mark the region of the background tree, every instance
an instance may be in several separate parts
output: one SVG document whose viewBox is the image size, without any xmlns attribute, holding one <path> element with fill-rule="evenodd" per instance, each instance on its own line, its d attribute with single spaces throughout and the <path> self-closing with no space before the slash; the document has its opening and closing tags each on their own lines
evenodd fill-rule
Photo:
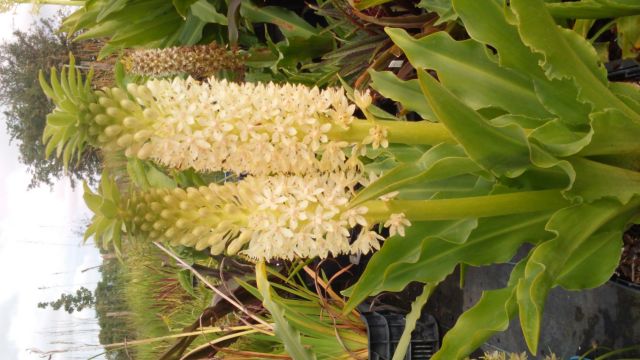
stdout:
<svg viewBox="0 0 640 360">
<path fill-rule="evenodd" d="M 115 254 L 111 253 L 107 250 L 100 248 L 99 249 L 103 257 L 103 262 L 100 269 L 102 277 L 101 281 L 97 285 L 95 292 L 95 298 L 96 302 L 95 307 L 96 315 L 100 328 L 99 339 L 100 343 L 104 345 L 132 340 L 136 339 L 136 332 L 129 322 L 130 310 L 126 302 L 123 291 L 126 279 L 124 275 L 125 271 L 121 262 L 116 258 Z M 110 360 L 124 360 L 133 358 L 126 352 L 135 353 L 135 349 L 121 349 L 107 352 L 106 358 Z"/>
<path fill-rule="evenodd" d="M 38 303 L 38 308 L 46 308 L 50 305 L 54 311 L 62 308 L 71 315 L 75 311 L 79 312 L 86 308 L 89 308 L 94 306 L 96 302 L 93 293 L 85 287 L 82 287 L 77 290 L 75 294 L 69 294 L 63 293 L 59 299 L 49 302 L 42 302 Z"/>
<path fill-rule="evenodd" d="M 53 156 L 46 160 L 44 155 L 45 147 L 42 142 L 42 135 L 46 122 L 46 116 L 53 108 L 53 104 L 47 99 L 38 82 L 38 72 L 41 68 L 48 74 L 51 67 L 62 68 L 68 61 L 68 55 L 70 51 L 76 52 L 82 45 L 69 43 L 65 34 L 56 33 L 56 23 L 61 22 L 62 14 L 56 17 L 41 19 L 31 27 L 28 32 L 14 31 L 14 40 L 0 44 L 0 103 L 4 108 L 5 125 L 11 141 L 18 144 L 21 162 L 27 165 L 32 176 L 29 188 L 43 184 L 52 185 L 54 179 L 64 176 L 63 161 Z M 81 160 L 71 163 L 68 173 L 73 185 L 75 180 L 84 179 L 91 180 L 98 171 L 100 166 L 99 153 L 94 149 L 88 149 Z M 84 59 L 90 62 L 94 59 Z"/>
</svg>

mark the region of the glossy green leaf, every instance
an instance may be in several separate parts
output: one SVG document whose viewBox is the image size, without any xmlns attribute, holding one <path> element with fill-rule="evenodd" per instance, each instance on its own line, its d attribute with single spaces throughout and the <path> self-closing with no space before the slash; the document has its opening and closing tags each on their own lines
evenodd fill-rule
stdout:
<svg viewBox="0 0 640 360">
<path fill-rule="evenodd" d="M 549 111 L 557 116 L 559 121 L 573 128 L 586 128 L 590 121 L 591 105 L 582 102 L 578 100 L 579 96 L 578 90 L 574 82 L 570 80 L 549 80 L 545 78 L 539 78 L 534 80 L 534 84 L 536 92 L 541 102 Z"/>
<path fill-rule="evenodd" d="M 455 9 L 463 21 L 465 28 L 472 38 L 479 42 L 490 45 L 499 53 L 499 64 L 518 71 L 529 76 L 538 77 L 544 76 L 538 64 L 540 56 L 532 52 L 521 40 L 517 28 L 507 18 L 508 10 L 504 8 L 504 0 L 488 0 L 480 2 L 475 0 L 452 0 Z"/>
<path fill-rule="evenodd" d="M 351 309 L 368 297 L 384 291 L 400 291 L 412 281 L 431 282 L 440 282 L 461 263 L 478 266 L 509 261 L 521 244 L 528 242 L 535 242 L 551 238 L 551 234 L 545 231 L 544 226 L 551 214 L 539 213 L 512 215 L 489 218 L 417 223 L 408 228 L 405 238 L 397 236 L 386 239 L 383 247 L 373 256 L 359 281 L 346 294 L 350 297 L 346 308 Z"/>
<path fill-rule="evenodd" d="M 437 22 L 433 25 L 438 25 L 450 21 L 454 21 L 458 18 L 458 14 L 454 10 L 451 0 L 421 0 L 416 7 L 422 8 L 430 12 L 434 12 L 438 14 L 439 18 Z"/>
<path fill-rule="evenodd" d="M 474 40 L 456 41 L 444 32 L 438 32 L 419 39 L 415 39 L 402 29 L 386 29 L 387 32 L 396 45 L 400 47 L 407 56 L 413 66 L 420 69 L 431 69 L 436 70 L 439 80 L 447 90 L 454 94 L 469 107 L 476 109 L 490 107 L 502 108 L 511 113 L 540 118 L 552 116 L 540 105 L 530 79 L 500 65 L 490 58 L 484 46 Z"/>
<path fill-rule="evenodd" d="M 622 58 L 636 58 L 640 49 L 640 15 L 628 16 L 616 19 L 616 27 L 618 35 L 618 44 L 622 50 Z M 640 14 L 640 5 L 638 5 L 637 13 Z"/>
<path fill-rule="evenodd" d="M 284 8 L 273 6 L 258 7 L 250 0 L 243 0 L 240 11 L 243 17 L 253 22 L 263 22 L 276 24 L 287 38 L 298 37 L 305 39 L 315 36 L 320 35 L 319 30 L 312 26 L 296 14 L 291 11 Z"/>
<path fill-rule="evenodd" d="M 530 164 L 529 146 L 523 129 L 515 125 L 509 125 L 502 127 L 496 127 L 488 122 L 479 114 L 467 106 L 442 86 L 434 79 L 424 71 L 418 71 L 421 87 L 434 112 L 451 133 L 464 148 L 469 157 L 486 169 L 497 175 L 516 176 L 522 173 Z"/>
<path fill-rule="evenodd" d="M 178 33 L 178 42 L 183 45 L 194 45 L 198 43 L 202 37 L 202 32 L 206 24 L 207 23 L 200 18 L 192 14 L 189 14 L 186 19 Z"/>
<path fill-rule="evenodd" d="M 184 20 L 187 17 L 189 8 L 197 1 L 195 0 L 172 0 L 173 5 L 178 13 Z"/>
<path fill-rule="evenodd" d="M 96 18 L 96 22 L 101 22 L 106 17 L 110 15 L 115 12 L 122 10 L 127 4 L 128 0 L 109 0 L 106 4 L 101 7 L 99 12 Z"/>
<path fill-rule="evenodd" d="M 635 113 L 609 91 L 606 76 L 606 71 L 600 62 L 597 54 L 588 41 L 569 29 L 559 28 L 551 16 L 545 9 L 543 0 L 515 0 L 510 3 L 518 19 L 518 27 L 521 38 L 526 45 L 543 56 L 544 60 L 541 64 L 545 71 L 546 76 L 551 79 L 573 79 L 579 89 L 580 99 L 593 103 L 596 109 L 605 109 L 611 107 L 616 107 L 632 118 L 639 118 L 638 114 Z"/>
<path fill-rule="evenodd" d="M 287 352 L 293 359 L 300 360 L 309 360 L 316 359 L 315 355 L 303 346 L 301 339 L 300 332 L 290 325 L 289 321 L 285 316 L 285 312 L 278 300 L 277 296 L 272 292 L 271 287 L 267 278 L 265 262 L 259 262 L 256 266 L 256 279 L 257 287 L 262 297 L 263 306 L 268 310 L 275 324 L 274 329 L 276 335 L 282 341 Z"/>
<path fill-rule="evenodd" d="M 535 129 L 529 136 L 530 139 L 535 139 L 540 146 L 554 156 L 566 157 L 578 153 L 590 143 L 593 135 L 593 131 L 585 132 L 573 131 L 560 120 L 556 119 L 545 124 Z"/>
<path fill-rule="evenodd" d="M 516 288 L 518 280 L 523 276 L 525 261 L 523 260 L 517 264 L 512 271 L 508 285 L 502 289 L 483 291 L 482 296 L 474 306 L 467 310 L 459 317 L 454 326 L 445 334 L 440 349 L 431 359 L 435 360 L 452 360 L 464 359 L 494 335 L 507 329 L 511 321 L 517 313 Z"/>
<path fill-rule="evenodd" d="M 620 154 L 636 154 L 640 153 L 640 143 L 638 140 L 640 137 L 640 123 L 632 120 L 616 109 L 609 109 L 603 112 L 595 113 L 591 115 L 593 132 L 593 136 L 590 142 L 579 154 L 585 156 Z"/>
<path fill-rule="evenodd" d="M 565 2 L 549 3 L 545 5 L 552 16 L 560 18 L 573 18 L 592 19 L 613 18 L 640 14 L 640 4 L 632 0 L 583 0 L 574 2 Z"/>
<path fill-rule="evenodd" d="M 571 163 L 576 174 L 576 178 L 572 188 L 567 193 L 568 196 L 577 197 L 589 202 L 605 197 L 616 198 L 625 205 L 629 200 L 640 192 L 640 172 L 625 169 L 582 158 L 571 159 Z"/>
<path fill-rule="evenodd" d="M 423 119 L 427 119 L 435 122 L 437 119 L 426 100 L 424 98 L 421 91 L 420 86 L 417 80 L 413 80 L 403 81 L 389 71 L 383 71 L 379 72 L 371 70 L 369 72 L 372 82 L 370 86 L 384 96 L 400 103 L 408 110 L 417 112 Z"/>
<path fill-rule="evenodd" d="M 193 286 L 193 276 L 190 270 L 189 269 L 186 269 L 178 271 L 177 276 L 178 281 L 182 288 L 189 294 L 194 297 L 198 297 Z"/>
<path fill-rule="evenodd" d="M 161 171 L 152 164 L 148 164 L 145 168 L 145 175 L 150 187 L 155 188 L 175 188 L 176 184 L 174 180 L 163 172 Z"/>
<path fill-rule="evenodd" d="M 106 199 L 102 198 L 102 203 L 100 207 L 100 213 L 102 214 L 107 218 L 111 219 L 115 218 L 118 214 L 118 210 L 117 206 L 113 201 Z"/>
<path fill-rule="evenodd" d="M 410 312 L 406 315 L 404 328 L 393 355 L 392 360 L 404 360 L 408 348 L 409 348 L 411 341 L 411 336 L 422 313 L 423 308 L 436 287 L 436 284 L 425 284 L 421 293 L 412 303 Z"/>
<path fill-rule="evenodd" d="M 383 195 L 420 183 L 422 188 L 429 188 L 426 182 L 446 179 L 481 170 L 477 164 L 464 155 L 464 151 L 458 146 L 447 144 L 442 144 L 428 150 L 421 158 L 414 162 L 406 163 L 401 164 L 386 173 L 379 179 L 362 190 L 352 199 L 351 204 L 356 205 L 368 200 L 375 199 Z"/>
<path fill-rule="evenodd" d="M 610 90 L 631 108 L 636 112 L 640 114 L 640 86 L 633 83 L 629 83 L 615 82 L 609 84 Z"/>
<path fill-rule="evenodd" d="M 64 127 L 72 125 L 77 121 L 76 117 L 72 114 L 60 112 L 54 112 L 46 116 L 48 117 L 46 119 L 48 125 L 55 127 Z"/>
<path fill-rule="evenodd" d="M 594 276 L 598 279 L 602 280 L 603 274 L 592 273 L 584 265 L 584 261 L 579 255 L 588 256 L 591 251 L 601 246 L 603 241 L 611 241 L 611 229 L 621 228 L 629 219 L 640 203 L 637 199 L 622 208 L 616 201 L 604 199 L 588 204 L 582 204 L 562 209 L 554 214 L 547 225 L 547 229 L 556 234 L 555 238 L 536 247 L 532 252 L 526 266 L 524 278 L 519 281 L 517 292 L 521 325 L 529 350 L 535 354 L 537 350 L 542 316 L 547 295 L 551 288 L 558 284 L 558 278 L 566 272 L 578 267 L 584 270 L 583 277 Z M 602 257 L 601 260 L 610 266 L 610 262 L 616 259 Z M 579 286 L 569 283 L 564 285 L 574 289 Z M 583 247 L 587 247 L 588 251 L 581 251 Z M 573 278 L 565 275 L 565 280 Z M 612 255 L 610 251 L 602 253 Z M 596 266 L 593 270 L 597 270 L 601 268 Z M 588 284 L 593 283 L 587 279 Z"/>
<path fill-rule="evenodd" d="M 222 25 L 227 25 L 228 23 L 227 18 L 224 14 L 220 14 L 213 5 L 206 0 L 199 0 L 191 5 L 191 13 L 206 23 L 214 23 Z"/>
<path fill-rule="evenodd" d="M 100 214 L 101 210 L 102 198 L 91 191 L 86 182 L 83 182 L 83 187 L 84 191 L 83 198 L 88 208 L 95 214 Z"/>
<path fill-rule="evenodd" d="M 539 64 L 543 60 L 539 52 L 533 52 L 522 40 L 517 27 L 505 16 L 511 12 L 505 8 L 502 0 L 491 0 L 484 2 L 478 2 L 474 0 L 453 0 L 454 5 L 464 22 L 465 26 L 471 37 L 482 43 L 490 45 L 497 50 L 501 64 L 516 70 L 532 79 L 535 86 L 535 91 L 540 101 L 548 111 L 558 116 L 562 122 L 572 125 L 588 124 L 588 115 L 591 110 L 590 106 L 577 101 L 578 89 L 572 80 L 548 79 Z"/>
</svg>

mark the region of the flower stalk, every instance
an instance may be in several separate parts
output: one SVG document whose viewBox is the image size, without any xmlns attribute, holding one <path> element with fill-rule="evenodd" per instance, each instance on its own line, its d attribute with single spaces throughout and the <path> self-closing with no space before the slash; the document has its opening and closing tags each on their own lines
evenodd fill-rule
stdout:
<svg viewBox="0 0 640 360">
<path fill-rule="evenodd" d="M 347 129 L 335 127 L 330 130 L 328 134 L 329 138 L 333 140 L 355 143 L 361 142 L 365 137 L 369 136 L 371 129 L 376 126 L 381 126 L 387 130 L 387 140 L 391 143 L 400 143 L 410 145 L 436 145 L 440 143 L 457 143 L 451 134 L 443 124 L 439 123 L 424 121 L 415 122 L 386 120 L 375 120 L 375 122 L 365 121 L 353 121 Z"/>
<path fill-rule="evenodd" d="M 372 200 L 360 204 L 368 209 L 366 216 L 367 220 L 372 223 L 382 222 L 389 218 L 390 214 L 402 212 L 410 221 L 433 221 L 483 217 L 489 217 L 523 213 L 556 210 L 570 205 L 570 201 L 563 197 L 561 190 L 539 190 L 493 195 L 448 199 L 426 200 L 392 200 L 388 201 L 378 200 Z"/>
</svg>

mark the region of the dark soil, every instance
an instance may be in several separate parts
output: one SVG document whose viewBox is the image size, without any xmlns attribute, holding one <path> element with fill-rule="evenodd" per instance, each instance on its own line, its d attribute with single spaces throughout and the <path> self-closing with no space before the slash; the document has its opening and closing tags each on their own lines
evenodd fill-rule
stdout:
<svg viewBox="0 0 640 360">
<path fill-rule="evenodd" d="M 616 273 L 619 277 L 633 283 L 640 284 L 640 225 L 633 225 L 623 236 L 624 247 L 619 266 Z"/>
</svg>

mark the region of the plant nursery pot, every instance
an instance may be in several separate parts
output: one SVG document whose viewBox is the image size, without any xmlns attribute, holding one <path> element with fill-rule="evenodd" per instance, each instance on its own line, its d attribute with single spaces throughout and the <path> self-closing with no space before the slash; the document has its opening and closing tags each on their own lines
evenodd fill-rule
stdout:
<svg viewBox="0 0 640 360">
<path fill-rule="evenodd" d="M 631 291 L 637 293 L 639 297 L 640 295 L 640 284 L 637 284 L 614 275 L 610 280 L 610 283 L 614 284 L 623 288 L 629 291 Z"/>
<path fill-rule="evenodd" d="M 367 327 L 369 347 L 369 360 L 391 360 L 399 341 L 405 326 L 405 316 L 401 314 L 389 312 L 377 312 L 362 312 L 362 317 Z M 421 360 L 430 359 L 439 348 L 439 335 L 437 323 L 431 315 L 423 313 L 416 325 L 416 327 L 412 333 L 410 345 L 404 358 L 406 360 Z"/>
<path fill-rule="evenodd" d="M 640 80 L 640 63 L 634 60 L 630 59 L 620 60 L 610 62 L 606 64 L 606 66 L 608 73 L 608 77 L 610 81 L 635 81 Z"/>
</svg>

